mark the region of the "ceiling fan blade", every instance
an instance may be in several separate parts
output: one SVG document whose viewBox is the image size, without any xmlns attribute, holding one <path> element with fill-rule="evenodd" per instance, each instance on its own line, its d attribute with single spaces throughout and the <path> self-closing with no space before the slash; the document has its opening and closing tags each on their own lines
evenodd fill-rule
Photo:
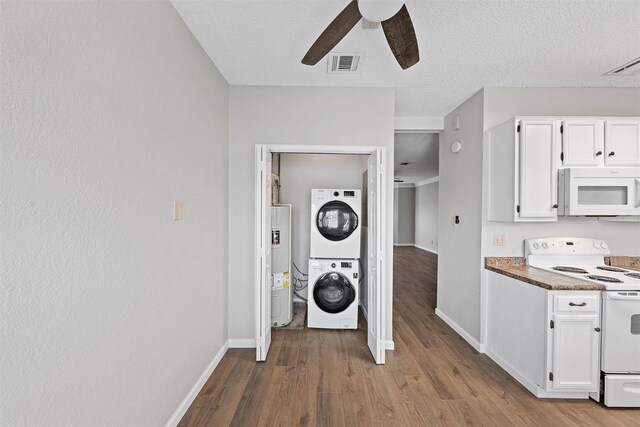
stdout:
<svg viewBox="0 0 640 427">
<path fill-rule="evenodd" d="M 306 65 L 315 65 L 337 45 L 344 37 L 358 22 L 362 17 L 358 7 L 357 1 L 353 0 L 342 11 L 328 26 L 313 44 L 302 60 L 302 63 Z"/>
<path fill-rule="evenodd" d="M 399 12 L 388 20 L 382 21 L 382 25 L 385 36 L 394 56 L 402 69 L 406 69 L 416 64 L 419 60 L 419 52 L 417 40 L 414 28 L 406 6 L 407 5 L 403 5 Z"/>
</svg>

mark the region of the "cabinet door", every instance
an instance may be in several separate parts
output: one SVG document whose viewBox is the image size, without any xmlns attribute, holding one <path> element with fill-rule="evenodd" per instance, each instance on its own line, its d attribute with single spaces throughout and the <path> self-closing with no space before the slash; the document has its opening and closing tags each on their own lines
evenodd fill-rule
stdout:
<svg viewBox="0 0 640 427">
<path fill-rule="evenodd" d="M 575 166 L 598 166 L 603 163 L 604 137 L 604 122 L 601 120 L 566 120 L 562 122 L 561 134 L 562 132 L 562 153 L 561 157 L 562 165 L 566 167 Z"/>
<path fill-rule="evenodd" d="M 557 220 L 557 170 L 555 161 L 556 155 L 556 142 L 558 138 L 557 125 L 556 120 L 521 120 L 519 126 L 519 191 L 518 198 L 519 202 L 516 214 L 516 220 L 523 221 L 550 221 Z"/>
<path fill-rule="evenodd" d="M 564 315 L 553 315 L 554 328 L 553 329 L 551 374 L 548 389 L 556 391 L 598 391 L 599 361 L 599 316 L 584 316 L 568 314 Z"/>
<path fill-rule="evenodd" d="M 605 124 L 605 164 L 608 166 L 640 166 L 640 120 L 607 120 Z"/>
</svg>

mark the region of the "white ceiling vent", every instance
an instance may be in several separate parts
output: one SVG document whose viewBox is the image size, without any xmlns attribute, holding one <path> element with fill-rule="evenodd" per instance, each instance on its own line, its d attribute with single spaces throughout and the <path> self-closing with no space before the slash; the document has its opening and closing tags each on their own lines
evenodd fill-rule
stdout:
<svg viewBox="0 0 640 427">
<path fill-rule="evenodd" d="M 631 61 L 608 72 L 603 75 L 607 76 L 631 76 L 640 73 L 640 57 Z"/>
<path fill-rule="evenodd" d="M 358 73 L 360 71 L 364 57 L 364 54 L 358 53 L 330 53 L 328 56 L 328 73 Z"/>
</svg>

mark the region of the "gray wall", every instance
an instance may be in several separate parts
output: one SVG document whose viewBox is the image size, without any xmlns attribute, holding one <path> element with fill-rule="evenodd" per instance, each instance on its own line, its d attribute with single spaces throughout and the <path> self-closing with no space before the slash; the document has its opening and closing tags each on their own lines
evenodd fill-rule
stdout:
<svg viewBox="0 0 640 427">
<path fill-rule="evenodd" d="M 259 86 L 231 86 L 230 91 L 229 114 L 230 147 L 229 191 L 229 266 L 234 278 L 229 297 L 229 339 L 240 340 L 247 345 L 255 340 L 254 257 L 254 213 L 254 153 L 256 144 L 387 146 L 387 198 L 393 198 L 393 142 L 394 120 L 394 91 L 390 88 L 265 87 Z M 385 277 L 387 284 L 386 327 L 389 340 L 392 335 L 392 257 L 387 258 Z M 386 212 L 386 232 L 389 236 L 387 252 L 392 254 L 393 212 L 392 200 L 388 200 Z"/>
<path fill-rule="evenodd" d="M 0 220 L 0 268 L 2 304 L 0 367 L 0 425 L 164 425 L 227 339 L 227 213 L 228 87 L 169 2 L 2 2 L 0 16 L 2 47 L 1 75 Z M 172 201 L 184 202 L 184 221 L 172 221 Z"/>
<path fill-rule="evenodd" d="M 329 188 L 362 189 L 362 174 L 367 168 L 367 155 L 332 155 L 310 154 L 281 154 L 280 203 L 292 205 L 292 260 L 302 272 L 308 273 L 308 266 L 310 246 L 311 206 L 311 188 Z M 303 289 L 299 294 L 307 299 L 308 289 Z M 302 277 L 294 268 L 294 275 L 298 278 Z"/>
<path fill-rule="evenodd" d="M 394 244 L 415 244 L 415 223 L 416 219 L 415 190 L 414 186 L 406 188 L 395 188 L 394 191 Z"/>
<path fill-rule="evenodd" d="M 438 219 L 439 199 L 439 182 L 425 184 L 415 187 L 415 245 L 421 248 L 436 252 L 438 251 Z"/>
<path fill-rule="evenodd" d="M 439 176 L 439 203 L 438 230 L 439 246 L 437 308 L 476 339 L 480 339 L 480 283 L 482 224 L 482 184 L 483 122 L 484 92 L 480 91 L 474 95 L 445 117 L 445 129 L 440 135 Z M 459 153 L 451 153 L 450 146 L 453 141 L 459 141 L 464 145 Z M 456 114 L 460 116 L 460 130 L 453 130 L 452 122 Z M 455 215 L 459 215 L 460 223 L 452 226 L 452 220 Z"/>
</svg>

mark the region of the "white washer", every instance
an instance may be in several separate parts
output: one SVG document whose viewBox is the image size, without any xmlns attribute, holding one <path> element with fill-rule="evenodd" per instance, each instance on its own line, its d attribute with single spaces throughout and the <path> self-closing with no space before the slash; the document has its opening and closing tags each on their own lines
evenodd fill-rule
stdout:
<svg viewBox="0 0 640 427">
<path fill-rule="evenodd" d="M 359 272 L 358 261 L 341 259 L 309 259 L 309 284 L 307 326 L 311 328 L 344 329 L 357 329 L 358 320 Z"/>
<path fill-rule="evenodd" d="M 355 259 L 360 258 L 361 234 L 360 216 L 361 208 L 361 191 L 344 189 L 312 189 L 311 208 L 310 253 L 310 258 L 321 258 L 334 259 L 338 258 Z"/>
</svg>

